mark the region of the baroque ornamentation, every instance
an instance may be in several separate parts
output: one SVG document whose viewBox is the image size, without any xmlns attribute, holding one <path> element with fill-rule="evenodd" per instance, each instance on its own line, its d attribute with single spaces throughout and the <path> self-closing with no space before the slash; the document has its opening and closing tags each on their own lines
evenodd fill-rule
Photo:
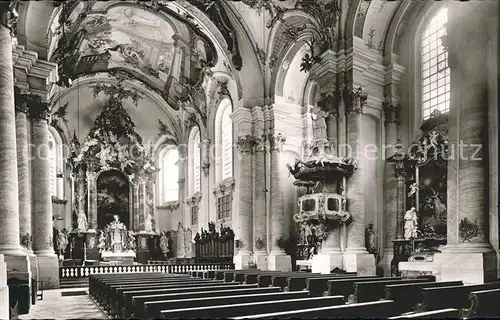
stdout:
<svg viewBox="0 0 500 320">
<path fill-rule="evenodd" d="M 21 112 L 25 112 L 29 118 L 36 121 L 43 120 L 47 120 L 50 118 L 51 112 L 49 104 L 45 102 L 42 102 L 42 98 L 38 95 L 29 93 L 25 94 L 15 93 L 15 105 L 16 111 Z"/>
<path fill-rule="evenodd" d="M 477 225 L 477 221 L 472 222 L 467 219 L 467 217 L 466 217 L 460 221 L 459 226 L 459 235 L 462 242 L 473 242 L 470 240 L 476 237 L 479 236 L 479 229 Z"/>
<path fill-rule="evenodd" d="M 331 0 L 327 2 L 319 0 L 297 0 L 294 8 L 302 10 L 316 19 L 316 23 L 311 23 L 298 26 L 288 25 L 285 34 L 289 41 L 295 41 L 307 30 L 313 34 L 306 42 L 309 48 L 310 53 L 306 53 L 302 59 L 301 66 L 301 71 L 308 72 L 311 68 L 313 64 L 322 62 L 320 57 L 326 50 L 334 50 L 336 45 L 335 32 L 339 18 L 342 12 L 340 5 L 338 0 Z"/>
<path fill-rule="evenodd" d="M 386 127 L 389 124 L 393 123 L 397 125 L 399 125 L 400 122 L 399 117 L 400 110 L 401 108 L 399 104 L 389 103 L 391 102 L 385 101 L 383 103 L 383 108 L 385 115 L 385 120 L 384 122 Z"/>
<path fill-rule="evenodd" d="M 21 1 L 2 1 L 0 4 L 0 24 L 10 30 L 12 36 L 15 36 L 16 32 L 17 26 L 18 13 L 17 8 L 20 2 Z"/>
<path fill-rule="evenodd" d="M 263 9 L 268 12 L 270 17 L 268 22 L 266 23 L 266 27 L 269 29 L 273 27 L 278 21 L 283 21 L 284 12 L 287 10 L 275 4 L 273 0 L 243 0 L 243 3 L 247 5 L 256 10 L 260 17 Z"/>
<path fill-rule="evenodd" d="M 204 177 L 208 177 L 210 169 L 210 163 L 207 161 L 203 161 L 203 163 L 201 165 L 201 169 L 203 173 Z"/>
<path fill-rule="evenodd" d="M 222 100 L 227 97 L 230 97 L 230 93 L 228 87 L 228 81 L 226 80 L 217 80 L 218 86 L 218 90 L 217 92 L 219 96 L 219 100 Z"/>
<path fill-rule="evenodd" d="M 366 103 L 367 97 L 368 99 L 368 94 L 364 93 L 364 89 L 361 87 L 356 88 L 351 90 L 347 89 L 344 92 L 344 99 L 346 103 L 346 114 L 348 114 L 352 112 L 356 112 L 357 114 L 361 114 L 363 111 L 363 107 Z"/>
<path fill-rule="evenodd" d="M 262 147 L 262 139 L 254 136 L 252 135 L 247 135 L 243 137 L 242 136 L 238 137 L 237 144 L 237 148 L 238 152 L 243 153 L 247 153 L 254 154 L 257 149 L 258 148 Z"/>
<path fill-rule="evenodd" d="M 265 240 L 263 240 L 259 238 L 257 238 L 255 242 L 255 247 L 257 250 L 261 250 L 265 248 L 266 245 Z"/>
<path fill-rule="evenodd" d="M 286 143 L 287 139 L 282 133 L 277 133 L 279 134 L 273 135 L 271 134 L 267 137 L 269 141 L 270 149 L 272 151 L 276 151 L 281 152 L 283 148 L 283 145 Z"/>
</svg>

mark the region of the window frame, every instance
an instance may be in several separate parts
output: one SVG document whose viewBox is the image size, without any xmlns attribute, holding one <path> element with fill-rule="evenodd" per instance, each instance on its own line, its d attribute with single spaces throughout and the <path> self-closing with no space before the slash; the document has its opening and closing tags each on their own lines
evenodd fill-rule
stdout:
<svg viewBox="0 0 500 320">
<path fill-rule="evenodd" d="M 179 152 L 177 147 L 173 145 L 168 145 L 163 148 L 160 153 L 158 159 L 160 171 L 158 175 L 159 197 L 159 204 L 163 205 L 170 202 L 178 202 L 180 189 L 179 180 L 180 175 L 178 163 L 180 159 Z M 175 181 L 176 187 L 169 189 L 167 181 L 172 179 L 165 179 L 166 162 L 168 155 L 172 152 L 177 152 L 177 161 L 173 164 L 177 170 L 177 181 Z M 166 195 L 170 192 L 174 193 L 173 192 L 176 191 L 176 195 L 175 199 L 171 199 Z"/>
</svg>

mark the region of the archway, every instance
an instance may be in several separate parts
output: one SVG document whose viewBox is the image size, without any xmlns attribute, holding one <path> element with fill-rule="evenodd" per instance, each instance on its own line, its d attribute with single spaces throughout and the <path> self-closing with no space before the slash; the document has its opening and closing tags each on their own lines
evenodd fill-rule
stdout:
<svg viewBox="0 0 500 320">
<path fill-rule="evenodd" d="M 112 221 L 114 215 L 118 215 L 120 220 L 129 230 L 131 229 L 130 222 L 130 185 L 127 177 L 122 172 L 115 170 L 101 172 L 97 180 L 97 217 L 98 229 L 103 229 Z"/>
</svg>

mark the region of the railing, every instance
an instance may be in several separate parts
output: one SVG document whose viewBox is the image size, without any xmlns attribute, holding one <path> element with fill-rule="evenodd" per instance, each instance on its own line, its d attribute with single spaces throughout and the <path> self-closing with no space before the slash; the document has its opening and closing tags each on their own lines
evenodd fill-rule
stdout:
<svg viewBox="0 0 500 320">
<path fill-rule="evenodd" d="M 81 266 L 59 267 L 59 275 L 60 279 L 67 278 L 80 278 L 87 277 L 94 274 L 106 274 L 129 273 L 154 272 L 165 273 L 187 273 L 191 271 L 202 270 L 234 269 L 234 264 L 230 263 L 199 263 L 195 264 L 162 265 L 127 265 L 105 266 Z"/>
</svg>

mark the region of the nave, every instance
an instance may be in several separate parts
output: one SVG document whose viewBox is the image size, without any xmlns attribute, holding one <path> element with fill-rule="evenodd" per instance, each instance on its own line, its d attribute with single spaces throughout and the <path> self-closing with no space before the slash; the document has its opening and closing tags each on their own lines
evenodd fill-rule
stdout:
<svg viewBox="0 0 500 320">
<path fill-rule="evenodd" d="M 315 273 L 254 270 L 215 270 L 193 271 L 188 274 L 174 274 L 152 273 L 101 275 L 92 275 L 89 279 L 89 293 L 92 298 L 107 313 L 108 317 L 143 319 L 159 318 L 168 319 L 217 318 L 247 319 L 282 318 L 305 318 L 370 317 L 396 319 L 400 318 L 444 317 L 463 318 L 480 317 L 487 318 L 499 316 L 498 301 L 500 297 L 500 282 L 495 282 L 476 285 L 464 285 L 462 281 L 437 282 L 433 276 L 426 276 L 410 279 L 395 277 L 358 276 L 354 273 L 313 274 Z"/>
</svg>

